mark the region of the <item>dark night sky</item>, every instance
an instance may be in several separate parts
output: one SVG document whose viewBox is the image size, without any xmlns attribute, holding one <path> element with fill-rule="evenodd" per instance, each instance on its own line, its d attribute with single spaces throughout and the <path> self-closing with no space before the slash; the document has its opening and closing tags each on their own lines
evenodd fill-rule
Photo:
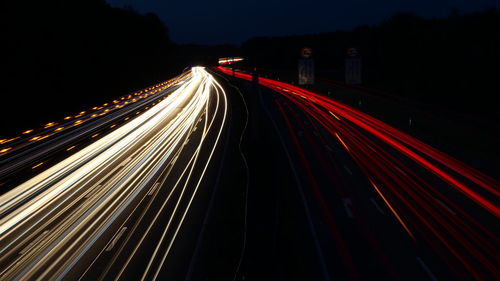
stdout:
<svg viewBox="0 0 500 281">
<path fill-rule="evenodd" d="M 170 1 L 162 0 L 107 0 L 111 5 L 119 7 L 126 5 L 131 6 L 141 13 L 152 12 L 158 15 L 170 29 L 171 38 L 177 43 L 200 43 L 204 44 L 239 43 L 251 37 L 258 36 L 274 36 L 334 31 L 338 29 L 349 29 L 360 24 L 375 24 L 397 12 L 413 12 L 420 16 L 427 17 L 440 17 L 449 15 L 452 8 L 456 8 L 461 12 L 477 11 L 487 7 L 500 7 L 500 0 L 328 0 L 289 0 L 285 1 L 275 0 L 219 0 L 215 1 L 185 0 Z"/>
</svg>

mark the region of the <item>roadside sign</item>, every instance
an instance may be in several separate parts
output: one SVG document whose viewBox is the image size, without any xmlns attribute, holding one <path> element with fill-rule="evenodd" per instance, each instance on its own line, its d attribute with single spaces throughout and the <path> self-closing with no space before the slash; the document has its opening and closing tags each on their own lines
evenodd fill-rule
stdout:
<svg viewBox="0 0 500 281">
<path fill-rule="evenodd" d="M 252 72 L 252 82 L 258 84 L 259 80 L 259 76 L 257 70 L 257 68 L 255 67 Z"/>
<path fill-rule="evenodd" d="M 307 59 L 299 59 L 298 68 L 298 81 L 299 85 L 303 85 L 314 84 L 315 77 L 314 60 L 309 58 Z"/>
<path fill-rule="evenodd" d="M 352 47 L 347 49 L 346 53 L 345 66 L 345 80 L 346 84 L 361 84 L 362 82 L 361 77 L 362 71 L 361 73 L 362 68 L 361 63 L 361 58 L 359 49 L 354 47 Z"/>
<path fill-rule="evenodd" d="M 359 50 L 356 48 L 348 48 L 347 51 L 347 56 L 350 57 L 358 57 L 359 55 Z"/>
<path fill-rule="evenodd" d="M 359 58 L 346 58 L 345 63 L 345 80 L 346 84 L 361 84 L 361 59 Z"/>
<path fill-rule="evenodd" d="M 305 47 L 301 49 L 301 56 L 302 58 L 306 58 L 307 59 L 312 57 L 312 48 L 306 47 Z"/>
</svg>

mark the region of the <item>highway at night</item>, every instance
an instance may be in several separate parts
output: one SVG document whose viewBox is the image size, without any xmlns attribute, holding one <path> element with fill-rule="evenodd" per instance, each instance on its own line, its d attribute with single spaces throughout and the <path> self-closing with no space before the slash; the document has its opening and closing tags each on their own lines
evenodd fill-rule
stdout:
<svg viewBox="0 0 500 281">
<path fill-rule="evenodd" d="M 500 0 L 341 1 L 303 0 L 272 1 L 46 0 L 3 1 L 0 10 L 1 65 L 0 80 L 0 281 L 500 281 L 500 113 L 497 96 L 500 91 Z"/>
<path fill-rule="evenodd" d="M 499 181 L 416 138 L 332 97 L 286 83 L 219 66 L 214 68 L 196 67 L 172 79 L 103 104 L 0 141 L 0 280 L 432 280 L 496 280 L 498 269 L 498 240 L 495 226 L 500 215 L 498 205 Z"/>
<path fill-rule="evenodd" d="M 498 271 L 497 234 L 494 229 L 500 214 L 498 207 L 499 182 L 449 155 L 350 106 L 291 84 L 261 77 L 251 91 L 255 96 L 255 103 L 265 110 L 273 131 L 278 135 L 286 160 L 280 164 L 287 167 L 289 177 L 295 181 L 305 218 L 302 228 L 309 226 L 309 233 L 299 244 L 309 239 L 310 249 L 315 249 L 310 256 L 316 269 L 304 275 L 315 276 L 319 280 L 360 280 L 495 280 Z M 233 83 L 243 86 L 253 79 L 250 74 L 219 67 L 218 71 L 234 77 Z M 248 261 L 250 269 L 255 261 Z"/>
<path fill-rule="evenodd" d="M 170 81 L 145 90 L 137 95 L 112 104 L 113 111 L 105 115 L 110 109 L 96 108 L 86 116 L 70 117 L 68 123 L 60 124 L 40 133 L 43 137 L 33 136 L 6 141 L 10 149 L 3 148 L 2 175 L 7 180 L 23 174 L 24 165 L 33 170 L 49 164 L 47 158 L 61 158 L 33 177 L 2 194 L 0 234 L 1 244 L 1 280 L 45 280 L 80 279 L 91 280 L 128 277 L 137 280 L 153 280 L 157 278 L 184 222 L 189 219 L 189 210 L 215 150 L 219 146 L 220 136 L 226 125 L 227 102 L 224 90 L 203 68 L 193 68 L 190 72 Z M 87 136 L 94 142 L 87 140 L 77 152 L 66 156 L 59 155 L 57 150 L 70 151 L 77 146 L 71 142 Z M 100 125 L 127 120 L 121 125 L 107 125 L 108 132 L 96 133 Z M 145 265 L 140 273 L 129 269 L 139 261 Z M 38 145 L 30 143 L 46 136 L 47 141 Z M 65 127 L 85 123 L 85 129 Z M 158 239 L 154 247 L 149 247 L 152 237 Z M 148 259 L 143 259 L 146 251 Z M 32 164 L 39 161 L 44 164 Z"/>
</svg>

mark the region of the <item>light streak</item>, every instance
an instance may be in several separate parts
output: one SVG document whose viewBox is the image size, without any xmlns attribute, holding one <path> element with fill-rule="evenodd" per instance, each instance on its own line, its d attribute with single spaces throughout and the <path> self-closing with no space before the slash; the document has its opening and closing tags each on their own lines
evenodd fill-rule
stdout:
<svg viewBox="0 0 500 281">
<path fill-rule="evenodd" d="M 8 256 L 10 265 L 1 272 L 2 277 L 10 280 L 37 278 L 64 278 L 81 260 L 84 254 L 97 245 L 102 250 L 107 249 L 99 239 L 120 216 L 128 216 L 129 207 L 144 196 L 153 197 L 157 195 L 147 195 L 151 182 L 166 163 L 179 156 L 185 146 L 196 146 L 196 152 L 183 169 L 191 174 L 189 184 L 194 184 L 194 189 L 186 189 L 188 182 L 179 182 L 179 187 L 184 189 L 182 197 L 188 198 L 187 205 L 181 207 L 179 201 L 165 202 L 179 205 L 174 214 L 181 213 L 183 219 L 177 224 L 171 224 L 169 228 L 176 232 L 171 241 L 163 241 L 171 246 L 183 222 L 187 219 L 189 210 L 214 152 L 225 124 L 227 108 L 225 94 L 210 75 L 203 68 L 195 68 L 177 89 L 141 114 L 79 150 L 70 156 L 2 195 L 0 199 L 0 240 L 9 242 L 0 244 L 0 260 L 4 261 Z M 192 130 L 202 113 L 210 120 L 204 129 L 205 134 Z M 36 234 L 40 237 L 36 247 L 25 248 Z M 52 229 L 44 236 L 39 235 L 48 224 Z M 195 175 L 194 165 L 203 165 L 202 170 Z M 217 98 L 215 111 L 207 106 Z M 156 259 L 161 259 L 168 254 L 160 251 Z M 215 140 L 206 137 L 213 131 L 216 136 Z M 26 250 L 22 255 L 17 255 L 23 245 Z M 172 178 L 167 182 L 172 185 L 176 179 Z M 210 153 L 199 153 L 206 148 Z M 121 241 L 115 240 L 114 249 Z M 65 150 L 75 149 L 75 145 Z M 159 186 L 167 185 L 163 181 Z M 190 143 L 184 145 L 188 138 Z M 43 162 L 31 168 L 40 166 Z"/>
<path fill-rule="evenodd" d="M 43 164 L 45 163 L 43 162 L 41 162 L 32 167 L 32 169 L 34 169 L 42 165 Z"/>
<path fill-rule="evenodd" d="M 231 57 L 227 58 L 219 58 L 218 62 L 220 66 L 221 65 L 226 65 L 242 61 L 244 60 L 244 58 L 238 57 Z"/>
<path fill-rule="evenodd" d="M 388 207 L 397 219 L 398 221 L 403 227 L 413 240 L 416 241 L 416 240 L 413 234 L 409 229 L 408 227 L 401 218 L 395 210 L 376 185 L 371 181 L 370 181 L 372 185 Z"/>
<path fill-rule="evenodd" d="M 446 263 L 452 268 L 458 264 L 464 269 L 463 273 L 455 273 L 456 277 L 467 272 L 472 279 L 480 280 L 489 275 L 494 277 L 497 271 L 495 245 L 498 239 L 482 222 L 500 218 L 500 209 L 496 200 L 500 195 L 500 183 L 495 179 L 393 127 L 356 109 L 324 96 L 296 86 L 278 81 L 260 77 L 258 82 L 263 86 L 268 87 L 292 103 L 323 126 L 346 149 L 362 171 L 370 180 L 375 190 L 413 240 L 417 237 L 424 240 L 432 246 L 437 254 L 443 257 Z M 443 191 L 466 197 L 479 208 L 479 213 L 486 210 L 486 215 L 482 217 L 464 208 L 461 201 L 454 202 L 456 196 L 450 196 Z M 218 70 L 226 74 L 251 81 L 252 75 L 224 68 L 218 66 Z M 411 161 L 424 169 L 425 177 L 418 175 L 397 157 Z M 435 186 L 435 181 L 428 181 L 429 175 L 437 179 L 442 186 Z M 384 195 L 376 185 L 374 181 L 384 186 Z M 422 236 L 415 236 L 413 232 L 421 232 Z M 399 213 L 392 207 L 397 204 Z M 401 214 L 409 216 L 404 221 Z"/>
</svg>

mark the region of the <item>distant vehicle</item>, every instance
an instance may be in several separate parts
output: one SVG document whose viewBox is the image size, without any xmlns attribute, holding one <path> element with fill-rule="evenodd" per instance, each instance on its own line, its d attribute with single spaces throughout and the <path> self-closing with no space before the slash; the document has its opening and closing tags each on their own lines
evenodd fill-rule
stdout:
<svg viewBox="0 0 500 281">
<path fill-rule="evenodd" d="M 301 57 L 304 58 L 311 58 L 312 56 L 312 48 L 308 47 L 305 47 L 301 49 Z"/>
<path fill-rule="evenodd" d="M 224 58 L 219 58 L 218 63 L 219 61 L 219 65 L 225 65 L 234 63 L 239 62 L 244 60 L 244 58 L 238 57 L 226 57 Z"/>
</svg>

